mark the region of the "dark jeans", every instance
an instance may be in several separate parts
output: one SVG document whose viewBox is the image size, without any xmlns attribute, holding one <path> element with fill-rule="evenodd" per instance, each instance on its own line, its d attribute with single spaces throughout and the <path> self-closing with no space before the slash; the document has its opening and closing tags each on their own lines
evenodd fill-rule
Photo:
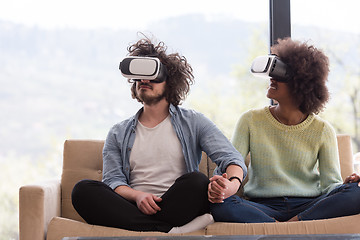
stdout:
<svg viewBox="0 0 360 240">
<path fill-rule="evenodd" d="M 214 204 L 209 205 L 215 221 L 229 222 L 252 223 L 282 221 L 286 221 L 297 215 L 300 220 L 308 220 L 325 219 L 343 216 L 347 216 L 360 213 L 360 188 L 357 183 L 348 183 L 338 187 L 329 193 L 314 198 L 290 197 L 263 198 L 247 200 L 234 195 L 224 200 L 224 203 Z"/>
<path fill-rule="evenodd" d="M 197 172 L 192 172 L 179 177 L 175 182 L 162 197 L 162 201 L 158 203 L 161 210 L 154 215 L 148 215 L 144 214 L 137 208 L 136 203 L 129 201 L 122 197 L 107 185 L 101 182 L 92 180 L 83 180 L 77 183 L 72 192 L 72 202 L 74 207 L 79 214 L 87 223 L 97 225 L 120 228 L 136 231 L 157 231 L 166 232 L 170 231 L 172 227 L 181 226 L 191 221 L 196 217 L 209 212 L 209 204 L 207 196 L 208 179 L 204 174 Z"/>
</svg>

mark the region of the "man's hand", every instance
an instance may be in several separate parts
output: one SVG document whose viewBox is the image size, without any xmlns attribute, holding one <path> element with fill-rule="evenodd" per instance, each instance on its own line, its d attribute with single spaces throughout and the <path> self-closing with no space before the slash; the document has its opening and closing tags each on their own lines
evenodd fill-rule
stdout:
<svg viewBox="0 0 360 240">
<path fill-rule="evenodd" d="M 148 215 L 152 215 L 156 213 L 161 210 L 157 203 L 162 201 L 162 199 L 152 194 L 132 189 L 128 186 L 122 185 L 115 188 L 115 192 L 117 193 L 124 198 L 137 204 L 137 206 L 141 212 Z"/>
<path fill-rule="evenodd" d="M 357 182 L 359 183 L 358 186 L 360 187 L 360 175 L 356 174 L 358 173 L 353 173 L 353 174 L 349 176 L 344 180 L 344 184 L 348 183 L 352 183 Z"/>
<path fill-rule="evenodd" d="M 236 181 L 230 181 L 227 179 L 227 175 L 225 172 L 222 176 L 218 175 L 216 175 L 211 178 L 210 177 L 210 182 L 208 186 L 208 200 L 212 203 L 222 203 L 224 199 L 225 199 L 235 194 L 240 186 L 240 182 L 235 180 Z"/>
<path fill-rule="evenodd" d="M 159 202 L 163 200 L 161 198 L 149 193 L 143 192 L 139 192 L 136 197 L 135 199 L 137 206 L 141 212 L 142 212 L 147 215 L 151 215 L 155 214 L 159 211 L 162 209 L 157 205 L 156 201 L 157 202 Z"/>
</svg>

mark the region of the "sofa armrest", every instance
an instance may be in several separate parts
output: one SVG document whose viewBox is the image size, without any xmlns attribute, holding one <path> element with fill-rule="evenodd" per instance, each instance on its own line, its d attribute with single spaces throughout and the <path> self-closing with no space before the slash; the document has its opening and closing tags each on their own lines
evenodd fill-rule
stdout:
<svg viewBox="0 0 360 240">
<path fill-rule="evenodd" d="M 50 181 L 42 182 L 38 184 L 22 186 L 19 191 L 19 234 L 20 240 L 44 240 L 46 236 L 47 227 L 51 219 L 56 216 L 60 216 L 61 208 L 61 189 L 60 180 L 52 180 Z"/>
</svg>

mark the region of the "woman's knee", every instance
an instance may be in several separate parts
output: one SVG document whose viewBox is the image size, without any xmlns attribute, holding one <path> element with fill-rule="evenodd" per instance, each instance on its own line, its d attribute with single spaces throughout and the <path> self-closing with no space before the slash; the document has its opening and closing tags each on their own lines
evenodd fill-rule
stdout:
<svg viewBox="0 0 360 240">
<path fill-rule="evenodd" d="M 355 182 L 353 183 L 347 183 L 340 186 L 332 191 L 334 193 L 341 192 L 354 194 L 356 196 L 360 194 L 360 187 L 357 182 L 355 184 Z"/>
<path fill-rule="evenodd" d="M 358 182 L 352 182 L 354 183 L 349 183 L 350 187 L 356 191 L 360 192 L 360 183 Z"/>
<path fill-rule="evenodd" d="M 226 199 L 225 199 L 223 203 L 211 203 L 210 206 L 210 211 L 216 221 L 228 221 L 230 220 L 226 217 L 232 216 L 234 213 L 234 204 L 241 204 L 241 199 L 239 196 L 235 195 L 233 195 Z"/>
<path fill-rule="evenodd" d="M 351 198 L 358 203 L 360 202 L 360 186 L 358 185 L 359 183 L 355 182 L 357 183 L 349 183 L 347 184 L 350 191 L 350 193 L 352 196 Z"/>
</svg>

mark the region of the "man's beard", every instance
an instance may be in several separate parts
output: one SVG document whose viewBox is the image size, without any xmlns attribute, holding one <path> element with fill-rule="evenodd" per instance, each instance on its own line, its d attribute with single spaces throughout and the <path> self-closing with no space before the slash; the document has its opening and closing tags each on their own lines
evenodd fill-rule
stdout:
<svg viewBox="0 0 360 240">
<path fill-rule="evenodd" d="M 137 93 L 138 98 L 144 103 L 148 105 L 153 105 L 159 102 L 164 98 L 165 98 L 165 91 L 157 95 L 153 96 L 149 96 L 146 92 L 146 90 L 143 90 L 139 89 Z M 139 85 L 147 85 L 146 83 L 142 83 Z M 147 86 L 151 87 L 150 85 Z"/>
<path fill-rule="evenodd" d="M 141 101 L 147 105 L 153 105 L 159 102 L 164 98 L 165 98 L 165 94 L 164 93 L 154 96 L 150 96 L 146 94 L 147 93 L 141 91 L 138 96 Z"/>
</svg>

